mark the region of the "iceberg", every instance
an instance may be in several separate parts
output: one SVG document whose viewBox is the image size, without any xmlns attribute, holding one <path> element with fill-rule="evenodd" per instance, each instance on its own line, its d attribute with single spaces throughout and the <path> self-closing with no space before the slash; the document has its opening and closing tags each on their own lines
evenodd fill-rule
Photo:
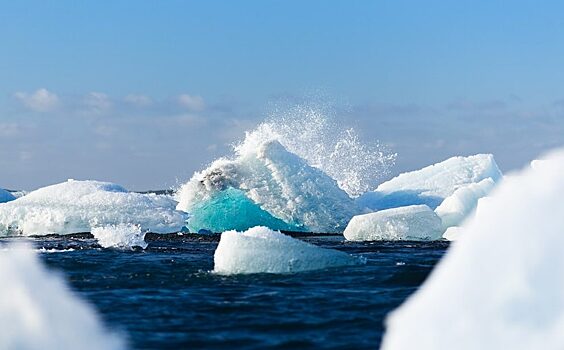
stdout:
<svg viewBox="0 0 564 350">
<path fill-rule="evenodd" d="M 344 231 L 344 236 L 347 240 L 356 241 L 397 240 L 435 240 L 440 239 L 443 231 L 441 219 L 437 216 L 433 210 L 426 205 L 415 205 L 383 210 L 377 212 L 354 216 Z"/>
<path fill-rule="evenodd" d="M 102 247 L 107 248 L 131 249 L 135 247 L 140 247 L 144 249 L 149 245 L 144 240 L 145 234 L 138 225 L 128 224 L 120 224 L 116 225 L 112 225 L 93 228 L 92 233 L 95 238 Z"/>
<path fill-rule="evenodd" d="M 89 232 L 96 227 L 123 224 L 138 224 L 142 230 L 158 233 L 167 233 L 180 231 L 188 218 L 188 214 L 174 209 L 177 203 L 171 197 L 153 194 L 143 194 L 129 192 L 121 186 L 107 182 L 70 180 L 66 182 L 42 188 L 32 192 L 11 202 L 0 204 L 0 235 L 40 235 L 53 233 L 66 234 L 81 232 Z"/>
<path fill-rule="evenodd" d="M 401 174 L 394 178 L 379 185 L 375 191 L 365 193 L 356 200 L 359 206 L 373 210 L 379 210 L 411 205 L 425 204 L 434 209 L 442 203 L 444 199 L 452 195 L 457 189 L 490 178 L 495 182 L 501 179 L 502 175 L 491 154 L 479 154 L 472 156 L 464 157 L 458 156 L 416 171 Z"/>
<path fill-rule="evenodd" d="M 411 349 L 564 349 L 564 295 L 562 291 L 564 284 L 564 257 L 562 253 L 564 218 L 560 213 L 564 212 L 564 182 L 561 177 L 564 170 L 564 149 L 551 154 L 533 167 L 528 167 L 521 172 L 505 178 L 487 200 L 481 200 L 475 215 L 462 225 L 459 239 L 455 241 L 422 287 L 387 318 L 387 329 L 382 348 L 386 350 Z"/>
<path fill-rule="evenodd" d="M 474 211 L 478 203 L 478 200 L 488 195 L 495 186 L 494 182 L 491 178 L 487 178 L 477 183 L 473 183 L 459 188 L 450 196 L 445 199 L 435 210 L 436 214 L 441 218 L 444 230 L 450 227 L 460 225 L 464 220 L 468 216 Z"/>
<path fill-rule="evenodd" d="M 338 186 L 336 181 L 317 168 L 311 167 L 304 159 L 286 150 L 279 141 L 248 134 L 244 143 L 236 147 L 236 157 L 232 159 L 223 158 L 215 161 L 205 170 L 195 174 L 189 182 L 182 186 L 177 195 L 178 203 L 177 209 L 190 213 L 188 227 L 193 233 L 203 229 L 219 232 L 235 229 L 241 231 L 260 225 L 275 229 L 322 232 L 337 232 L 342 231 L 352 216 L 359 212 L 353 200 Z"/>
<path fill-rule="evenodd" d="M 35 253 L 24 246 L 4 246 L 0 253 L 0 278 L 3 282 L 0 286 L 0 327 L 1 331 L 0 344 L 0 349 L 44 349 L 48 350 L 61 349 L 106 349 L 113 350 L 126 348 L 126 344 L 122 337 L 106 329 L 92 307 L 84 302 L 71 292 L 60 275 L 46 270 Z"/>
<path fill-rule="evenodd" d="M 0 203 L 3 203 L 11 201 L 16 199 L 16 197 L 9 192 L 5 190 L 0 188 Z"/>
<path fill-rule="evenodd" d="M 264 227 L 254 227 L 245 232 L 229 231 L 222 233 L 220 241 L 214 255 L 214 272 L 227 275 L 234 274 L 273 273 L 293 273 L 335 267 L 356 265 L 363 263 L 362 259 L 351 256 L 343 252 L 318 247 Z"/>
</svg>

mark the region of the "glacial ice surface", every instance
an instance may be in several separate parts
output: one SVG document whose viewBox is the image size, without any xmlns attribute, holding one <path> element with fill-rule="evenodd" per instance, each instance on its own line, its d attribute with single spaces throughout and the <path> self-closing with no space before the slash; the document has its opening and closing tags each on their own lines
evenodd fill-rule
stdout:
<svg viewBox="0 0 564 350">
<path fill-rule="evenodd" d="M 452 244 L 447 253 L 420 289 L 387 318 L 387 329 L 382 348 L 386 350 L 409 349 L 564 349 L 564 295 L 562 291 L 564 284 L 564 253 L 562 255 L 564 218 L 560 213 L 564 212 L 564 182 L 561 177 L 564 172 L 564 149 L 551 154 L 532 168 L 528 167 L 520 173 L 505 178 L 491 195 L 480 201 L 475 215 L 462 225 L 459 239 Z"/>
<path fill-rule="evenodd" d="M 194 232 L 203 229 L 219 232 L 232 229 L 243 230 L 259 225 L 266 226 L 275 229 L 322 232 L 335 232 L 342 231 L 352 216 L 359 212 L 353 200 L 337 185 L 336 181 L 317 168 L 311 167 L 304 159 L 286 150 L 278 140 L 265 138 L 264 134 L 252 134 L 247 134 L 246 141 L 236 148 L 236 156 L 232 159 L 223 158 L 215 161 L 205 170 L 195 174 L 189 182 L 182 186 L 177 195 L 179 203 L 177 209 L 191 213 L 188 223 L 189 229 Z"/>
<path fill-rule="evenodd" d="M 291 273 L 343 266 L 349 266 L 363 263 L 361 259 L 336 250 L 326 249 L 318 247 L 264 227 L 257 226 L 244 232 L 230 231 L 222 233 L 220 241 L 214 255 L 214 272 L 221 274 L 283 273 Z"/>
<path fill-rule="evenodd" d="M 0 203 L 3 203 L 11 201 L 16 199 L 16 197 L 9 192 L 5 190 L 0 188 Z"/>
<path fill-rule="evenodd" d="M 92 307 L 81 300 L 73 293 L 69 289 L 60 275 L 47 270 L 33 251 L 19 245 L 0 250 L 0 315 L 0 327 L 1 331 L 0 344 L 0 349 L 40 349 L 51 350 L 90 349 L 94 350 L 103 349 L 125 349 L 126 345 L 122 338 L 106 329 Z"/>
<path fill-rule="evenodd" d="M 426 205 L 415 205 L 410 206 L 388 209 L 366 214 L 354 216 L 349 223 L 344 232 L 344 236 L 347 240 L 356 241 L 397 240 L 433 240 L 440 239 L 442 234 L 442 226 L 441 219 L 437 216 L 433 210 Z"/>
<path fill-rule="evenodd" d="M 440 205 L 445 198 L 453 194 L 458 188 L 490 178 L 495 182 L 501 179 L 502 175 L 491 154 L 479 154 L 474 156 L 462 157 L 453 157 L 441 162 L 416 171 L 401 174 L 390 180 L 379 185 L 375 191 L 365 193 L 356 200 L 361 207 L 378 210 L 411 205 L 424 204 L 434 209 Z"/>
<path fill-rule="evenodd" d="M 144 249 L 149 245 L 144 240 L 145 234 L 138 225 L 130 224 L 120 224 L 116 225 L 112 225 L 92 228 L 92 235 L 97 239 L 100 245 L 105 248 L 111 248 L 130 249 L 134 247 L 140 247 Z"/>
<path fill-rule="evenodd" d="M 52 233 L 65 234 L 80 232 L 89 232 L 95 227 L 122 224 L 138 224 L 142 230 L 159 233 L 179 232 L 185 224 L 188 214 L 175 210 L 176 202 L 171 197 L 152 194 L 131 193 L 119 185 L 105 182 L 70 180 L 66 182 L 42 188 L 32 192 L 11 202 L 0 204 L 0 235 L 22 234 L 27 235 L 40 235 Z"/>
</svg>

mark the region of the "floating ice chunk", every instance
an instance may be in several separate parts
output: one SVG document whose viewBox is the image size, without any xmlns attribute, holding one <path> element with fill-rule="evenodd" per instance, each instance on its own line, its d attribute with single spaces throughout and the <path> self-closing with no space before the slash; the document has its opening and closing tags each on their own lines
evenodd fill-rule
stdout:
<svg viewBox="0 0 564 350">
<path fill-rule="evenodd" d="M 127 248 L 140 247 L 144 249 L 148 246 L 144 240 L 145 234 L 138 225 L 128 224 L 119 224 L 117 225 L 112 225 L 93 228 L 92 233 L 102 247 L 107 248 L 113 247 L 114 248 Z"/>
<path fill-rule="evenodd" d="M 473 183 L 477 183 L 487 178 L 491 178 L 496 183 L 502 176 L 491 154 L 479 154 L 474 156 L 464 157 L 453 157 L 444 161 L 416 171 L 401 174 L 391 180 L 381 184 L 374 192 L 369 192 L 356 199 L 359 205 L 373 210 L 377 210 L 410 205 L 425 204 L 434 209 L 447 197 L 451 195 L 460 187 Z"/>
<path fill-rule="evenodd" d="M 547 157 L 540 167 L 528 168 L 519 174 L 504 178 L 493 194 L 480 201 L 476 215 L 463 225 L 461 234 L 421 288 L 398 309 L 387 318 L 387 329 L 382 348 L 386 350 L 405 349 L 564 349 L 564 273 L 563 235 L 564 213 L 564 182 L 562 178 L 564 171 L 564 149 Z"/>
<path fill-rule="evenodd" d="M 92 181 L 78 181 L 70 180 L 63 183 L 41 188 L 11 202 L 0 204 L 0 234 L 9 234 L 38 235 L 51 233 L 66 234 L 80 232 L 90 232 L 93 227 L 130 223 L 139 225 L 143 231 L 151 231 L 157 233 L 166 233 L 180 231 L 185 224 L 188 214 L 175 210 L 176 202 L 169 197 L 152 194 L 129 193 L 121 186 L 111 183 Z"/>
<path fill-rule="evenodd" d="M 441 220 L 428 206 L 424 205 L 409 206 L 389 209 L 353 217 L 343 233 L 347 240 L 358 241 L 391 240 L 435 240 L 441 238 L 442 231 Z"/>
<path fill-rule="evenodd" d="M 191 213 L 188 225 L 191 231 L 196 232 L 200 229 L 206 229 L 216 232 L 232 229 L 243 230 L 259 225 L 267 226 L 274 229 L 282 229 L 323 232 L 337 232 L 342 230 L 353 215 L 358 214 L 358 209 L 347 193 L 340 189 L 335 181 L 320 170 L 309 166 L 305 160 L 288 151 L 276 140 L 255 138 L 248 135 L 244 143 L 236 149 L 237 155 L 234 159 L 218 159 L 211 166 L 203 171 L 194 175 L 191 180 L 180 189 L 177 197 L 179 201 L 177 209 Z"/>
<path fill-rule="evenodd" d="M 222 274 L 280 273 L 290 273 L 335 267 L 355 265 L 361 263 L 360 259 L 336 250 L 326 249 L 295 239 L 261 226 L 252 228 L 245 232 L 229 231 L 223 233 L 214 255 L 214 272 Z"/>
<path fill-rule="evenodd" d="M 495 185 L 494 181 L 490 177 L 477 183 L 473 183 L 459 188 L 450 196 L 445 199 L 435 210 L 436 214 L 441 218 L 445 231 L 448 227 L 460 225 L 469 214 L 473 212 L 477 205 L 479 199 L 488 195 Z"/>
<path fill-rule="evenodd" d="M 0 188 L 0 203 L 3 203 L 11 201 L 16 199 L 16 197 L 9 192 L 5 190 Z"/>
<path fill-rule="evenodd" d="M 0 344 L 0 349 L 104 349 L 125 349 L 125 342 L 118 335 L 111 333 L 104 327 L 94 310 L 70 291 L 60 275 L 52 273 L 44 268 L 34 252 L 21 246 L 12 246 L 6 250 L 0 250 L 0 281 L 0 327 L 1 331 Z"/>
</svg>

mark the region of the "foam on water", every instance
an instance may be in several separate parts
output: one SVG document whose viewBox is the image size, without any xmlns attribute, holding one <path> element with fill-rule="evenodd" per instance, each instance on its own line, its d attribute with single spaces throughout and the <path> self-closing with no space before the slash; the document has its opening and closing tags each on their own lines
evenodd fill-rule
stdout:
<svg viewBox="0 0 564 350">
<path fill-rule="evenodd" d="M 245 140 L 234 147 L 235 155 L 230 158 L 221 158 L 215 161 L 206 169 L 194 175 L 177 193 L 178 204 L 177 209 L 191 213 L 188 223 L 189 230 L 196 232 L 203 229 L 219 232 L 231 229 L 244 230 L 257 225 L 263 225 L 275 229 L 324 232 L 338 232 L 343 230 L 352 216 L 361 212 L 351 197 L 359 194 L 372 186 L 379 176 L 386 172 L 395 159 L 395 155 L 386 153 L 378 144 L 365 145 L 360 142 L 357 134 L 352 129 L 340 130 L 330 122 L 322 111 L 304 106 L 297 106 L 290 111 L 259 125 L 255 130 L 246 133 Z"/>
<path fill-rule="evenodd" d="M 214 272 L 221 274 L 281 273 L 291 273 L 343 266 L 349 266 L 363 263 L 363 260 L 340 251 L 322 248 L 316 246 L 285 235 L 279 232 L 271 230 L 265 227 L 254 227 L 244 232 L 230 231 L 224 232 L 214 255 Z"/>
<path fill-rule="evenodd" d="M 564 182 L 561 177 L 564 170 L 564 150 L 560 150 L 518 174 L 506 177 L 489 197 L 480 200 L 475 215 L 452 233 L 459 234 L 458 240 L 452 244 L 446 255 L 420 289 L 403 305 L 388 318 L 383 349 L 560 349 L 564 348 L 564 295 L 562 291 L 564 284 L 564 257 L 562 253 L 564 218 L 560 213 L 564 212 Z"/>
<path fill-rule="evenodd" d="M 70 291 L 61 276 L 46 270 L 34 252 L 23 246 L 7 246 L 8 249 L 0 250 L 0 312 L 0 327 L 1 331 L 0 344 L 0 349 L 97 349 L 126 349 L 125 343 L 121 337 L 105 329 L 94 310 Z"/>
<path fill-rule="evenodd" d="M 100 245 L 105 248 L 111 248 L 130 249 L 136 247 L 140 247 L 144 249 L 149 245 L 144 240 L 146 232 L 142 231 L 139 225 L 127 224 L 119 224 L 117 225 L 112 225 L 93 228 L 92 231 L 93 236 L 97 239 Z"/>
<path fill-rule="evenodd" d="M 185 212 L 175 210 L 176 202 L 171 197 L 152 194 L 131 193 L 119 185 L 105 182 L 70 180 L 66 182 L 42 188 L 10 202 L 0 204 L 0 235 L 20 234 L 27 235 L 40 235 L 52 233 L 65 234 L 80 232 L 89 232 L 95 227 L 122 224 L 137 224 L 145 231 L 160 233 L 176 232 L 182 229 L 188 216 Z"/>
</svg>

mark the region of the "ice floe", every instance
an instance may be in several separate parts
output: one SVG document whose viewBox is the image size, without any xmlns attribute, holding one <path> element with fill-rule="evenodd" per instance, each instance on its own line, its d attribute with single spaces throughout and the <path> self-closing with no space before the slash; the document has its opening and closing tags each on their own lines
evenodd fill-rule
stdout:
<svg viewBox="0 0 564 350">
<path fill-rule="evenodd" d="M 441 162 L 416 171 L 401 174 L 390 180 L 379 185 L 375 191 L 366 193 L 358 198 L 357 202 L 360 206 L 374 210 L 378 210 L 411 205 L 424 204 L 434 209 L 440 205 L 444 199 L 450 196 L 459 188 L 490 178 L 495 182 L 501 179 L 502 175 L 491 154 L 479 154 L 474 156 L 462 157 L 453 157 Z"/>
<path fill-rule="evenodd" d="M 283 273 L 291 273 L 343 266 L 349 266 L 364 263 L 361 258 L 352 256 L 340 251 L 322 248 L 285 235 L 279 232 L 271 230 L 265 227 L 254 227 L 244 232 L 230 231 L 222 233 L 221 239 L 214 255 L 214 272 L 221 274 Z"/>
<path fill-rule="evenodd" d="M 560 150 L 519 173 L 505 178 L 487 200 L 481 200 L 475 215 L 453 232 L 460 230 L 460 236 L 419 290 L 387 318 L 387 329 L 382 348 L 386 350 L 410 349 L 564 349 L 564 295 L 561 290 L 564 285 L 564 257 L 562 253 L 564 218 L 560 213 L 564 212 L 564 183 L 562 176 L 564 169 L 564 150 Z"/>
<path fill-rule="evenodd" d="M 149 231 L 157 233 L 179 232 L 185 224 L 188 214 L 175 209 L 177 203 L 171 197 L 152 194 L 143 194 L 129 192 L 121 186 L 106 182 L 69 180 L 69 181 L 39 189 L 10 202 L 0 204 L 0 235 L 20 234 L 27 235 L 40 235 L 53 233 L 62 234 L 81 232 L 89 232 L 95 227 L 122 224 L 135 224 L 140 226 L 143 231 Z"/>
<path fill-rule="evenodd" d="M 433 240 L 440 239 L 443 232 L 441 219 L 437 216 L 433 210 L 426 205 L 414 205 L 410 206 L 388 209 L 366 214 L 354 216 L 349 223 L 344 232 L 344 235 L 347 240 L 358 241 L 390 240 Z"/>
<path fill-rule="evenodd" d="M 136 247 L 140 247 L 144 249 L 148 246 L 144 239 L 146 232 L 142 231 L 139 225 L 129 224 L 119 224 L 92 228 L 92 235 L 97 239 L 100 245 L 105 248 L 111 248 L 130 249 Z"/>
</svg>

